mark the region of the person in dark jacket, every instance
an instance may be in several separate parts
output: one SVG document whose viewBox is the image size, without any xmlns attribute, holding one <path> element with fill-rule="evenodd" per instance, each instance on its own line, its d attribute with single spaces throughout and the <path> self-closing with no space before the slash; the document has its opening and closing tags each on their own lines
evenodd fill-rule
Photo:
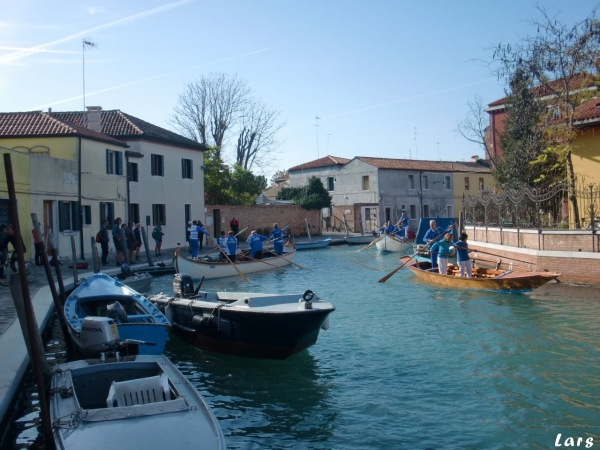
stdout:
<svg viewBox="0 0 600 450">
<path fill-rule="evenodd" d="M 109 220 L 104 220 L 102 225 L 99 231 L 99 236 L 102 254 L 101 255 L 101 261 L 102 265 L 108 265 L 107 259 L 109 252 L 109 244 L 110 240 L 109 233 Z"/>
<path fill-rule="evenodd" d="M 129 222 L 125 228 L 125 234 L 126 240 L 127 250 L 129 254 L 129 262 L 132 263 L 135 261 L 134 256 L 135 258 L 135 252 L 137 245 L 135 234 L 133 228 L 133 222 Z"/>
<path fill-rule="evenodd" d="M 142 245 L 141 224 L 137 223 L 134 228 L 134 231 L 136 243 L 136 250 L 135 257 L 136 261 L 140 259 L 139 256 L 140 250 Z"/>
<path fill-rule="evenodd" d="M 126 251 L 126 247 L 122 241 L 121 230 L 121 225 L 122 219 L 119 217 L 117 217 L 114 222 L 112 229 L 112 233 L 113 243 L 115 247 L 116 257 L 116 265 L 119 266 L 124 262 L 124 251 Z"/>
</svg>

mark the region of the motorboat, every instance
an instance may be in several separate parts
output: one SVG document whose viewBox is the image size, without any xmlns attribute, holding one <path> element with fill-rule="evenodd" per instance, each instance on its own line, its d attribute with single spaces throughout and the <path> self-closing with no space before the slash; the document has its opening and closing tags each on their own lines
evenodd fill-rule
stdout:
<svg viewBox="0 0 600 450">
<path fill-rule="evenodd" d="M 93 275 L 86 279 L 70 294 L 65 303 L 64 310 L 69 333 L 76 347 L 85 355 L 94 355 L 105 350 L 105 344 L 94 344 L 94 325 L 84 327 L 85 318 L 104 318 L 108 317 L 114 320 L 121 338 L 137 341 L 128 347 L 128 353 L 151 354 L 162 355 L 167 340 L 170 324 L 166 317 L 145 297 L 112 277 L 101 273 Z"/>
<path fill-rule="evenodd" d="M 150 291 L 151 284 L 153 277 L 150 273 L 146 272 L 141 272 L 137 273 L 132 270 L 130 266 L 126 264 L 121 264 L 121 273 L 117 277 L 121 283 L 140 293 L 146 293 Z"/>
<path fill-rule="evenodd" d="M 173 331 L 184 340 L 192 345 L 207 351 L 262 358 L 283 359 L 302 351 L 316 343 L 320 330 L 329 328 L 329 315 L 336 309 L 331 303 L 323 300 L 309 290 L 302 293 L 288 294 L 273 294 L 234 292 L 204 292 L 194 289 L 192 277 L 186 274 L 176 274 L 173 283 L 174 296 L 170 297 L 163 294 L 148 297 L 158 308 L 162 310 L 173 325 Z"/>
</svg>

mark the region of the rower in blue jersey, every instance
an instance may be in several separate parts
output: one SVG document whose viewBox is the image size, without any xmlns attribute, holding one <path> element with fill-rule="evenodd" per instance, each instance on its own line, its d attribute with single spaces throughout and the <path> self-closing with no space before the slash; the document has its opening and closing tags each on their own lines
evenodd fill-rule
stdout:
<svg viewBox="0 0 600 450">
<path fill-rule="evenodd" d="M 269 238 L 274 239 L 274 253 L 277 255 L 283 255 L 283 249 L 284 245 L 283 240 L 284 233 L 279 227 L 277 223 L 275 223 L 271 232 Z"/>
<path fill-rule="evenodd" d="M 227 253 L 231 262 L 235 262 L 236 258 L 237 248 L 237 240 L 235 236 L 233 235 L 233 231 L 229 231 L 228 234 L 228 238 L 227 236 L 226 243 Z"/>
<path fill-rule="evenodd" d="M 256 230 L 252 230 L 250 235 L 247 239 L 247 242 L 250 247 L 250 255 L 249 253 L 250 258 L 258 259 L 262 259 L 262 253 L 263 247 L 262 242 L 268 239 L 266 236 L 260 235 L 256 233 Z"/>
<path fill-rule="evenodd" d="M 430 220 L 430 229 L 424 234 L 423 242 L 427 244 L 430 248 L 430 252 L 431 262 L 432 268 L 438 268 L 438 263 L 437 259 L 438 255 L 437 248 L 433 248 L 433 244 L 440 238 L 443 233 L 437 229 L 437 225 L 435 220 Z M 443 238 L 439 239 L 443 241 Z"/>
</svg>

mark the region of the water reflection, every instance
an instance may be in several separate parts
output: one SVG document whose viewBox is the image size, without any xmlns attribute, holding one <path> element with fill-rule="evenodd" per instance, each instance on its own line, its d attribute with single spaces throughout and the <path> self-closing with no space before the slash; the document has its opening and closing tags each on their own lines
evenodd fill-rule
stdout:
<svg viewBox="0 0 600 450">
<path fill-rule="evenodd" d="M 306 350 L 286 360 L 263 360 L 208 353 L 188 345 L 174 335 L 167 347 L 167 355 L 207 400 L 218 419 L 226 437 L 230 448 L 242 447 L 251 449 L 253 444 L 264 449 L 270 439 L 272 444 L 283 448 L 302 442 L 326 442 L 331 436 L 337 413 L 330 407 L 329 386 L 335 376 L 335 371 L 327 366 L 321 367 L 321 363 Z"/>
</svg>

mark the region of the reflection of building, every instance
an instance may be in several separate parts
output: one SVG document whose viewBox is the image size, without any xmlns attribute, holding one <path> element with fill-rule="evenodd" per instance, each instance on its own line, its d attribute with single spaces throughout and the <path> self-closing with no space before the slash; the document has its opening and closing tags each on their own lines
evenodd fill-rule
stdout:
<svg viewBox="0 0 600 450">
<path fill-rule="evenodd" d="M 470 162 L 424 161 L 382 158 L 356 157 L 351 160 L 329 156 L 289 169 L 291 187 L 305 186 L 313 175 L 319 177 L 333 199 L 333 215 L 338 218 L 345 214 L 353 230 L 359 230 L 361 226 L 366 231 L 375 229 L 382 223 L 388 220 L 396 221 L 403 210 L 411 220 L 410 227 L 415 230 L 421 217 L 456 217 L 462 206 L 462 193 L 477 193 L 481 190 L 490 190 L 493 182 L 488 161 L 475 158 Z"/>
</svg>

